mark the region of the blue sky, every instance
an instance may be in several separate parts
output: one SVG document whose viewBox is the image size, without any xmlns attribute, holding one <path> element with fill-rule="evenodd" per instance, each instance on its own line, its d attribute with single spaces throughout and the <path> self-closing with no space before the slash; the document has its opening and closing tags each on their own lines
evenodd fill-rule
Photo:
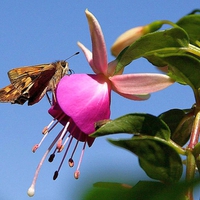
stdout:
<svg viewBox="0 0 200 200">
<path fill-rule="evenodd" d="M 123 1 L 66 1 L 62 0 L 52 1 L 19 1 L 10 0 L 1 2 L 0 11 L 0 57 L 1 75 L 0 88 L 9 84 L 7 73 L 10 69 L 23 66 L 47 63 L 66 58 L 78 51 L 77 41 L 81 41 L 85 46 L 91 49 L 91 44 L 88 26 L 84 11 L 87 8 L 95 15 L 101 25 L 107 45 L 109 61 L 113 60 L 109 50 L 111 46 L 117 37 L 126 30 L 136 26 L 144 25 L 156 20 L 167 19 L 175 22 L 180 18 L 194 9 L 199 7 L 199 3 L 195 1 L 176 0 L 162 1 L 127 0 Z M 17 105 L 6 104 L 0 104 L 0 124 L 1 128 L 0 143 L 0 196 L 1 200 L 24 200 L 29 199 L 26 193 L 31 183 L 36 167 L 44 152 L 58 131 L 60 127 L 54 130 L 41 148 L 34 155 L 31 150 L 34 144 L 38 143 L 41 137 L 41 130 L 51 121 L 51 117 L 47 112 L 49 105 L 47 99 L 44 97 L 40 103 L 30 107 Z M 106 140 L 107 136 L 97 139 L 91 148 L 87 148 L 84 157 L 81 167 L 81 175 L 79 180 L 74 180 L 73 175 L 74 169 L 69 168 L 66 161 L 63 166 L 57 180 L 53 182 L 52 177 L 60 162 L 61 156 L 52 163 L 45 162 L 40 173 L 36 186 L 35 200 L 40 200 L 44 198 L 51 200 L 57 199 L 64 200 L 79 200 L 85 189 L 89 188 L 95 181 L 105 181 L 110 180 L 118 182 L 129 183 L 136 182 L 141 179 L 147 179 L 146 175 L 139 167 L 136 157 L 129 152 L 110 145 Z M 112 93 L 111 118 L 113 119 L 130 112 L 143 112 L 157 115 L 167 110 L 174 108 L 190 108 L 194 102 L 194 98 L 190 88 L 182 85 L 175 84 L 160 92 L 154 93 L 148 101 L 138 102 L 125 99 L 116 94 Z M 92 73 L 92 71 L 87 63 L 83 53 L 69 60 L 70 68 L 77 73 Z M 144 59 L 140 59 L 130 64 L 125 71 L 126 73 L 149 72 L 159 72 Z M 78 149 L 74 160 L 78 161 L 81 149 Z M 113 138 L 126 137 L 122 135 L 109 136 Z M 200 193 L 196 195 L 199 199 Z"/>
</svg>

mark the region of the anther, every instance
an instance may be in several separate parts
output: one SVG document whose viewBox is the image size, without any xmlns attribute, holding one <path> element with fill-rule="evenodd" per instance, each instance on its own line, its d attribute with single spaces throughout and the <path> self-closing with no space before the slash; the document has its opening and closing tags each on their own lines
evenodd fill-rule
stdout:
<svg viewBox="0 0 200 200">
<path fill-rule="evenodd" d="M 80 175 L 80 171 L 78 170 L 76 170 L 74 174 L 75 179 L 78 179 Z"/>
<path fill-rule="evenodd" d="M 44 140 L 48 134 L 45 134 L 42 138 L 40 142 L 39 143 L 39 144 L 34 145 L 32 149 L 33 152 L 35 153 L 35 152 L 41 145 Z"/>
<path fill-rule="evenodd" d="M 32 151 L 34 154 L 37 149 L 38 149 L 39 145 L 37 144 L 33 146 Z"/>
<path fill-rule="evenodd" d="M 58 123 L 60 119 L 61 120 L 64 116 L 65 115 L 59 114 L 58 116 L 51 121 L 48 125 L 43 128 L 42 133 L 45 134 L 49 133 Z"/>
<path fill-rule="evenodd" d="M 59 153 L 64 149 L 64 145 L 61 145 L 59 149 L 58 148 L 58 153 Z"/>
<path fill-rule="evenodd" d="M 64 142 L 60 147 L 58 150 L 58 152 L 61 152 L 64 148 L 71 135 L 69 134 L 67 138 L 66 138 Z"/>
<path fill-rule="evenodd" d="M 53 161 L 55 157 L 55 153 L 51 154 L 48 160 L 50 162 L 52 162 Z"/>
<path fill-rule="evenodd" d="M 53 176 L 53 180 L 56 180 L 58 176 L 58 171 L 55 171 Z"/>
<path fill-rule="evenodd" d="M 49 133 L 48 132 L 48 127 L 47 126 L 43 128 L 42 133 L 43 134 Z"/>
<path fill-rule="evenodd" d="M 51 126 L 56 120 L 55 117 L 48 125 L 43 128 L 42 133 L 45 134 L 49 132 L 49 129 Z M 57 122 L 56 125 L 58 122 L 57 120 Z"/>
<path fill-rule="evenodd" d="M 75 166 L 74 165 L 73 157 L 79 142 L 78 139 L 74 148 L 71 156 L 69 160 L 68 161 L 69 166 L 71 167 Z"/>
<path fill-rule="evenodd" d="M 57 143 L 57 146 L 58 152 L 61 152 L 64 147 L 64 144 L 63 146 L 62 141 L 65 136 L 67 132 L 67 129 L 70 123 L 71 122 L 67 122 L 63 129 L 59 139 Z"/>
<path fill-rule="evenodd" d="M 60 148 L 61 150 L 62 144 L 62 139 L 59 139 L 57 143 L 57 146 L 58 152 Z"/>
<path fill-rule="evenodd" d="M 68 161 L 69 166 L 72 167 L 74 166 L 74 162 L 72 158 L 71 157 Z"/>
</svg>

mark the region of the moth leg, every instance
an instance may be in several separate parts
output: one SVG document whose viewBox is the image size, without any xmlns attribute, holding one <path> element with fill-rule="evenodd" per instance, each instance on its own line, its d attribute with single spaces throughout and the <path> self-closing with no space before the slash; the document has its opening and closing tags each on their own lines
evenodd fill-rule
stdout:
<svg viewBox="0 0 200 200">
<path fill-rule="evenodd" d="M 48 92 L 45 93 L 50 105 L 51 105 L 52 107 L 53 103 L 51 99 L 48 94 Z"/>
<path fill-rule="evenodd" d="M 51 89 L 52 93 L 52 98 L 53 102 L 57 102 L 56 97 L 55 91 L 56 87 L 56 82 L 54 78 L 52 81 Z"/>
</svg>

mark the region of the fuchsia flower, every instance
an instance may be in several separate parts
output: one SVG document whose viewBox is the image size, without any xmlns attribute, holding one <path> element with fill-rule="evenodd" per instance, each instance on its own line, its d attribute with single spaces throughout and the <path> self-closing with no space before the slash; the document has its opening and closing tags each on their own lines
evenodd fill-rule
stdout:
<svg viewBox="0 0 200 200">
<path fill-rule="evenodd" d="M 68 140 L 69 143 L 66 148 L 64 156 L 58 169 L 55 173 L 53 179 L 56 179 L 59 171 L 71 144 L 73 139 L 76 139 L 76 143 L 69 160 L 69 165 L 74 166 L 73 156 L 79 141 L 83 142 L 83 148 L 77 168 L 75 172 L 75 178 L 79 177 L 80 173 L 79 169 L 80 165 L 86 145 L 91 146 L 94 140 L 95 139 L 88 136 L 95 131 L 95 122 L 110 118 L 110 102 L 111 90 L 112 90 L 127 98 L 135 100 L 143 100 L 149 97 L 148 93 L 160 90 L 172 84 L 173 82 L 168 76 L 157 74 L 133 74 L 121 75 L 121 74 L 113 76 L 116 64 L 116 60 L 110 63 L 107 63 L 107 56 L 104 38 L 99 24 L 95 17 L 90 12 L 86 10 L 86 15 L 89 24 L 92 42 L 92 52 L 89 51 L 82 43 L 77 43 L 84 53 L 89 63 L 95 74 L 75 74 L 63 77 L 59 83 L 56 90 L 56 96 L 57 100 L 49 110 L 49 112 L 54 118 L 52 122 L 43 130 L 44 136 L 45 138 L 48 134 L 58 122 L 62 124 L 63 128 L 49 147 L 38 166 L 31 186 L 28 191 L 29 196 L 33 196 L 35 184 L 41 166 L 46 157 L 54 145 L 56 145 L 54 152 L 50 156 L 49 161 L 52 161 L 56 152 L 61 152 Z M 34 146 L 33 151 L 34 151 L 41 145 L 41 141 L 39 144 Z"/>
</svg>

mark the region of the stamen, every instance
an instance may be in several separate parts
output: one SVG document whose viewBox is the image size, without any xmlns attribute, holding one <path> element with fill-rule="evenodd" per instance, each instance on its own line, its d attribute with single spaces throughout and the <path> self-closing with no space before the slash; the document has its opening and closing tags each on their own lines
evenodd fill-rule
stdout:
<svg viewBox="0 0 200 200">
<path fill-rule="evenodd" d="M 57 145 L 58 152 L 62 151 L 60 150 L 63 149 L 62 144 L 62 140 L 66 134 L 67 133 L 67 129 L 69 125 L 70 122 L 67 122 L 65 126 L 59 139 Z"/>
<path fill-rule="evenodd" d="M 42 132 L 43 134 L 47 134 L 48 133 L 58 124 L 59 120 L 55 118 L 45 127 L 44 128 Z M 63 115 L 62 117 L 64 117 Z M 54 123 L 54 124 L 53 125 L 53 123 Z"/>
<path fill-rule="evenodd" d="M 48 130 L 51 125 L 58 119 L 54 118 L 46 127 L 45 126 L 42 132 L 44 134 L 45 134 L 50 131 Z"/>
<path fill-rule="evenodd" d="M 36 169 L 32 183 L 29 189 L 28 188 L 28 192 L 27 192 L 29 196 L 33 196 L 35 192 L 35 186 L 38 175 L 41 167 L 48 154 L 56 143 L 60 137 L 61 133 L 62 135 L 63 128 L 53 141 L 43 156 Z"/>
<path fill-rule="evenodd" d="M 70 146 L 73 139 L 73 137 L 71 137 L 68 145 L 63 157 L 57 171 L 55 171 L 53 178 L 54 181 L 58 176 L 58 174 L 64 161 Z"/>
<path fill-rule="evenodd" d="M 54 151 L 50 156 L 48 160 L 50 162 L 52 162 L 54 160 L 55 154 L 57 150 L 57 146 Z M 69 135 L 66 139 L 61 148 L 61 150 L 60 148 L 58 152 L 62 151 L 66 143 L 67 142 L 71 135 Z"/>
<path fill-rule="evenodd" d="M 43 134 L 44 135 L 39 143 L 39 144 L 34 145 L 32 149 L 32 152 L 35 153 L 35 152 L 41 145 L 44 140 L 47 136 L 50 131 L 58 124 L 59 120 L 60 120 L 66 115 L 60 114 L 57 116 L 58 120 L 55 118 L 45 127 L 44 128 L 42 132 Z"/>
<path fill-rule="evenodd" d="M 62 139 L 59 139 L 62 137 L 59 137 L 57 144 L 57 145 L 54 151 L 50 156 L 48 160 L 50 162 L 52 162 L 54 160 L 56 151 L 58 150 L 58 152 L 61 152 L 63 150 L 64 146 L 69 138 L 70 138 L 70 134 L 62 145 Z M 67 132 L 66 129 L 69 125 L 69 121 L 62 130 L 61 133 L 62 131 L 61 136 L 62 136 L 64 131 Z M 65 134 L 64 135 L 65 137 Z"/>
<path fill-rule="evenodd" d="M 51 131 L 58 123 L 58 122 L 62 120 L 65 116 L 63 113 L 59 113 L 46 127 L 45 126 L 42 132 L 43 134 L 47 134 L 46 133 Z"/>
<path fill-rule="evenodd" d="M 32 152 L 35 153 L 35 151 L 39 148 L 46 137 L 47 137 L 48 133 L 46 133 L 42 138 L 39 143 L 39 144 L 34 145 L 32 149 Z"/>
<path fill-rule="evenodd" d="M 79 142 L 78 139 L 76 143 L 76 144 L 70 158 L 68 161 L 69 166 L 71 167 L 75 166 L 74 165 L 73 157 Z"/>
<path fill-rule="evenodd" d="M 64 142 L 60 148 L 59 150 L 58 148 L 58 152 L 61 152 L 64 148 L 64 147 L 69 139 L 71 135 L 69 134 L 67 138 L 66 138 Z"/>
<path fill-rule="evenodd" d="M 75 179 L 78 179 L 80 175 L 80 170 L 79 172 L 80 167 L 83 157 L 86 145 L 87 140 L 86 142 L 85 140 L 82 151 L 81 150 L 81 154 L 77 168 L 74 174 Z"/>
</svg>

